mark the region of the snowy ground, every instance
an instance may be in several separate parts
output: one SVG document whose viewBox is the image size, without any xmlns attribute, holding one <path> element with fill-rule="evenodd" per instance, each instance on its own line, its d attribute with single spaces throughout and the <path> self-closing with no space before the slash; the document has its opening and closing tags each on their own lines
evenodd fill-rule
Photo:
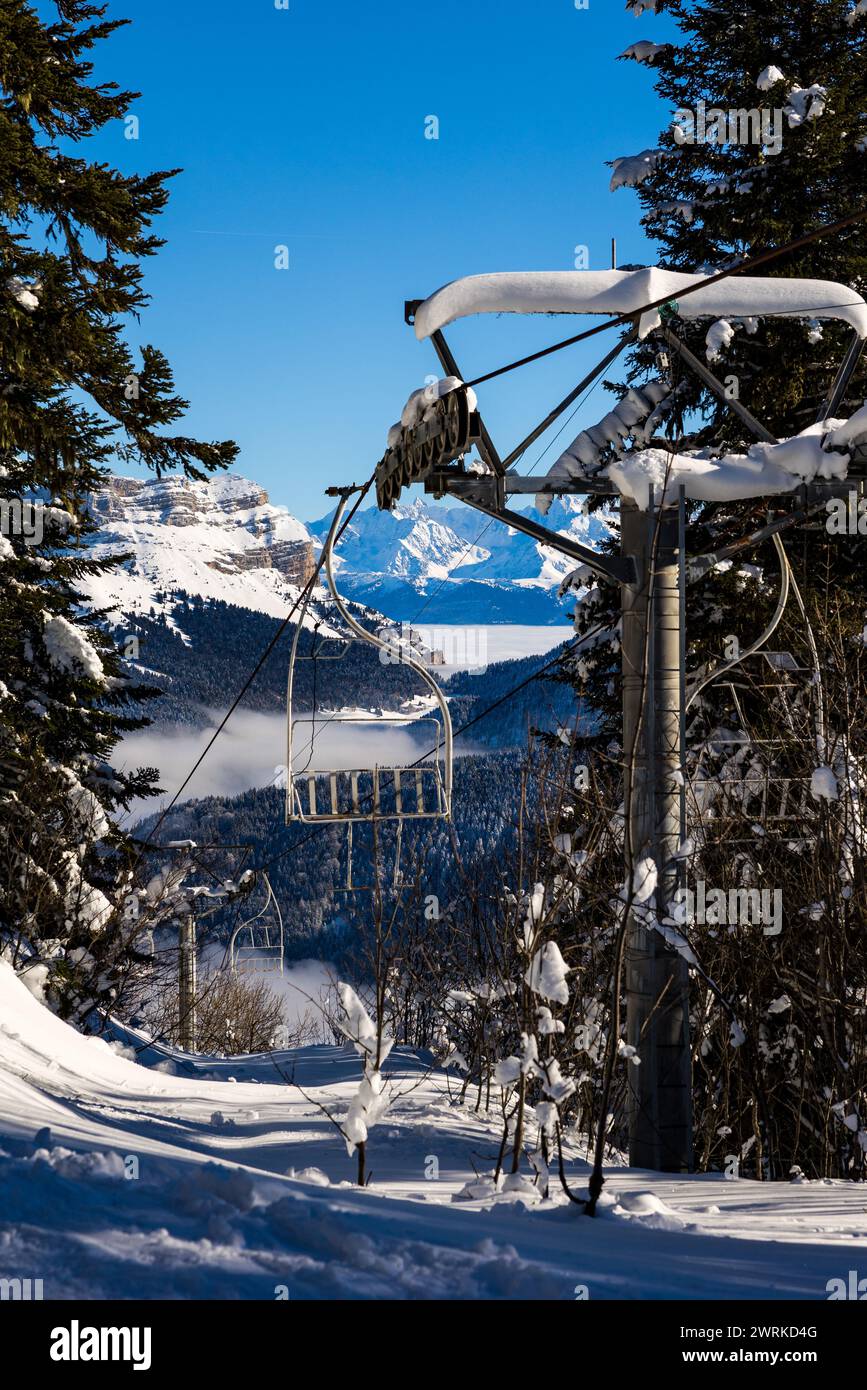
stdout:
<svg viewBox="0 0 867 1390">
<path fill-rule="evenodd" d="M 577 1286 L 586 1285 L 590 1298 L 826 1298 L 827 1280 L 867 1269 L 867 1214 L 864 1190 L 844 1183 L 763 1184 L 704 1176 L 671 1180 L 618 1168 L 609 1172 L 603 1213 L 593 1222 L 557 1194 L 552 1202 L 514 1196 L 455 1201 L 468 1178 L 491 1167 L 496 1145 L 493 1125 L 450 1099 L 447 1079 L 412 1053 L 400 1052 L 391 1068 L 392 1108 L 370 1139 L 371 1186 L 363 1191 L 350 1185 L 354 1165 L 324 1109 L 342 1113 L 358 1081 L 358 1058 L 342 1048 L 314 1047 L 275 1057 L 192 1061 L 166 1049 L 146 1048 L 136 1064 L 99 1039 L 83 1037 L 49 1014 L 0 962 L 0 1278 L 43 1278 L 45 1298 L 274 1298 L 281 1285 L 291 1298 L 575 1299 Z M 573 1152 L 569 1177 L 580 1186 L 585 1167 Z"/>
</svg>

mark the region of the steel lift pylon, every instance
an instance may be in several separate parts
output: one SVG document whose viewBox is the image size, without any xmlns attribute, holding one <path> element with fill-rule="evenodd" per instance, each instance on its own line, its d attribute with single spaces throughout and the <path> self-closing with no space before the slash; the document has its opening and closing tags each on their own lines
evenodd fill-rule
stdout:
<svg viewBox="0 0 867 1390">
<path fill-rule="evenodd" d="M 824 403 L 820 418 L 831 418 L 842 400 L 867 340 L 867 304 L 854 290 L 826 282 L 738 277 L 711 285 L 701 278 L 649 269 L 636 277 L 628 272 L 562 272 L 477 276 L 454 282 L 426 300 L 407 301 L 404 316 L 419 338 L 430 338 L 445 375 L 457 379 L 459 385 L 432 405 L 420 423 L 396 436 L 376 470 L 378 506 L 391 508 L 405 486 L 418 482 L 434 496 L 450 495 L 617 583 L 621 593 L 623 738 L 627 816 L 624 839 L 627 884 L 638 857 L 650 856 L 658 868 L 658 901 L 672 902 L 683 871 L 676 854 L 686 836 L 685 711 L 700 685 L 686 686 L 685 587 L 714 565 L 772 537 L 786 563 L 778 535 L 824 508 L 827 498 L 865 490 L 865 452 L 845 480 L 812 482 L 785 494 L 795 508 L 713 554 L 685 556 L 685 494 L 651 496 L 647 511 L 622 496 L 604 474 L 540 479 L 518 475 L 514 466 L 527 447 L 572 405 L 630 343 L 650 332 L 734 412 L 758 441 L 779 442 L 687 347 L 673 330 L 678 318 L 761 316 L 837 318 L 853 327 L 852 342 Z M 614 347 L 504 458 L 499 454 L 442 331 L 448 322 L 479 312 L 614 314 L 611 326 L 624 329 Z M 688 963 L 633 909 L 628 920 L 626 950 L 627 1038 L 641 1062 L 628 1068 L 630 1164 L 657 1171 L 688 1171 L 693 1167 Z M 510 508 L 508 498 L 525 495 L 593 494 L 620 499 L 621 554 L 608 558 Z M 464 459 L 473 445 L 483 464 L 482 472 L 467 467 Z M 653 292 L 663 286 L 678 295 L 663 306 Z"/>
</svg>

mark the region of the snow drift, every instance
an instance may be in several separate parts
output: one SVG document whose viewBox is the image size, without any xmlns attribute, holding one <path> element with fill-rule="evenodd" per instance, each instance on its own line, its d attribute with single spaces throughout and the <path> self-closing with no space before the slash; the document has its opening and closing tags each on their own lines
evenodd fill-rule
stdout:
<svg viewBox="0 0 867 1390">
<path fill-rule="evenodd" d="M 451 1102 L 445 1076 L 407 1049 L 395 1049 L 384 1068 L 392 1094 L 388 1119 L 371 1135 L 372 1186 L 360 1191 L 348 1182 L 353 1165 L 328 1113 L 346 1114 L 362 1071 L 354 1048 L 308 1047 L 289 1053 L 232 1058 L 190 1057 L 118 1029 L 118 1043 L 81 1035 L 46 1011 L 9 967 L 0 961 L 0 1277 L 44 1277 L 46 1298 L 573 1299 L 576 1284 L 588 1285 L 590 1297 L 781 1298 L 825 1299 L 830 1282 L 867 1257 L 867 1218 L 858 1185 L 840 1182 L 757 1183 L 714 1175 L 670 1178 L 617 1168 L 609 1169 L 600 1220 L 588 1221 L 558 1194 L 545 1203 L 524 1189 L 472 1179 L 481 1154 L 496 1148 L 497 1123 Z M 571 1141 L 567 1150 L 570 1180 L 579 1184 L 586 1167 Z M 431 1154 L 439 1159 L 439 1177 L 429 1180 Z"/>
</svg>

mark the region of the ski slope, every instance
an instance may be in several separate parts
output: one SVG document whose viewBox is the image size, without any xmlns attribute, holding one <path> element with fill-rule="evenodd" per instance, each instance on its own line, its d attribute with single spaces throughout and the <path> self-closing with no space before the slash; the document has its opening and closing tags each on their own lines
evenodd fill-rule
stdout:
<svg viewBox="0 0 867 1390">
<path fill-rule="evenodd" d="M 842 1183 L 763 1184 L 705 1175 L 673 1180 L 616 1167 L 609 1172 L 600 1217 L 590 1221 L 556 1189 L 550 1202 L 516 1193 L 456 1201 L 468 1179 L 491 1168 L 497 1145 L 496 1125 L 451 1101 L 447 1077 L 411 1051 L 398 1050 L 389 1069 L 392 1110 L 370 1135 L 371 1185 L 363 1191 L 352 1185 L 354 1163 L 326 1111 L 343 1114 L 360 1076 L 355 1051 L 323 1046 L 239 1059 L 194 1058 L 152 1044 L 131 1061 L 137 1034 L 112 1043 L 77 1033 L 50 1013 L 0 961 L 0 1277 L 42 1278 L 47 1298 L 381 1299 L 774 1298 L 825 1299 L 827 1281 L 867 1267 L 867 1204 L 863 1187 Z M 568 1165 L 570 1180 L 579 1187 L 587 1168 L 573 1150 Z"/>
</svg>

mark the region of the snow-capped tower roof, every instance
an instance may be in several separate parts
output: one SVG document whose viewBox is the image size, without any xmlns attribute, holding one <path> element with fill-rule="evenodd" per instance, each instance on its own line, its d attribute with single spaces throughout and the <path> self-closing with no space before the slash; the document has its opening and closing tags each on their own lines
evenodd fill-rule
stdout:
<svg viewBox="0 0 867 1390">
<path fill-rule="evenodd" d="M 458 279 L 442 287 L 417 307 L 414 322 L 416 337 L 421 340 L 458 319 L 481 313 L 516 313 L 624 315 L 633 313 L 647 304 L 664 299 L 676 300 L 681 318 L 740 318 L 769 316 L 843 320 L 863 338 L 867 338 L 867 305 L 862 297 L 846 285 L 820 280 L 732 275 L 700 289 L 691 289 L 709 276 L 668 271 L 656 266 L 638 270 L 515 272 L 483 274 Z M 656 310 L 642 314 L 639 331 L 642 338 L 659 323 Z"/>
</svg>

